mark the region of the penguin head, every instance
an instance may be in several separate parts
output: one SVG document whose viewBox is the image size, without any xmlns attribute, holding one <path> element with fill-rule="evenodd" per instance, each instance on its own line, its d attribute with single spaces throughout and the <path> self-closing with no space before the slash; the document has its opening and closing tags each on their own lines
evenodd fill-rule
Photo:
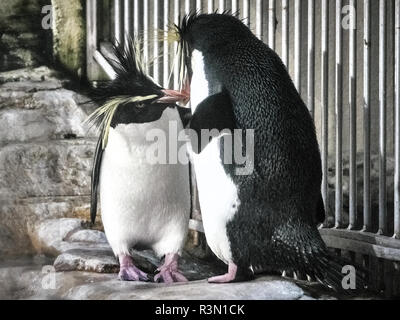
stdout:
<svg viewBox="0 0 400 320">
<path fill-rule="evenodd" d="M 227 50 L 225 46 L 245 40 L 254 36 L 248 27 L 239 19 L 235 16 L 227 12 L 223 13 L 201 14 L 193 12 L 184 17 L 177 26 L 176 24 L 169 30 L 166 41 L 178 41 L 178 52 L 177 52 L 180 68 L 179 77 L 181 85 L 180 87 L 182 92 L 190 92 L 189 88 L 192 76 L 192 67 L 191 63 L 193 50 L 197 50 L 205 54 L 211 53 L 218 54 L 223 50 Z"/>
<path fill-rule="evenodd" d="M 100 107 L 95 110 L 89 117 L 86 122 L 91 125 L 95 125 L 100 128 L 103 141 L 103 150 L 106 146 L 110 127 L 114 127 L 118 124 L 130 124 L 135 123 L 140 124 L 154 122 L 160 119 L 162 115 L 167 108 L 178 108 L 176 103 L 186 100 L 182 93 L 172 90 L 167 90 L 158 85 L 147 73 L 140 54 L 139 41 L 132 39 L 128 39 L 127 45 L 117 45 L 113 47 L 114 57 L 107 60 L 112 66 L 116 73 L 116 78 L 108 81 L 99 82 L 97 88 L 92 90 L 92 96 L 93 100 L 99 103 Z"/>
<path fill-rule="evenodd" d="M 194 49 L 204 52 L 215 49 L 229 43 L 240 41 L 253 35 L 247 26 L 242 21 L 232 14 L 226 13 L 220 13 L 204 14 L 192 13 L 185 16 L 181 21 L 179 25 L 175 25 L 175 29 L 180 43 L 182 47 L 186 47 L 186 53 L 190 54 Z"/>
</svg>

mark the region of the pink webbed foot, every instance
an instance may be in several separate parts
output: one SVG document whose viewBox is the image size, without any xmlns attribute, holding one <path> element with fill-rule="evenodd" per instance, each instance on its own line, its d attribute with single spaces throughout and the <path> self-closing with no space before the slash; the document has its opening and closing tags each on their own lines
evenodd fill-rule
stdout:
<svg viewBox="0 0 400 320">
<path fill-rule="evenodd" d="M 125 255 L 119 257 L 120 265 L 120 271 L 118 277 L 120 280 L 125 281 L 139 281 L 148 282 L 149 280 L 148 275 L 135 266 L 130 256 L 125 256 Z"/>
<path fill-rule="evenodd" d="M 188 281 L 184 275 L 178 270 L 178 263 L 179 255 L 175 254 L 167 254 L 165 258 L 164 264 L 159 268 L 157 270 L 158 272 L 154 278 L 155 283 L 156 282 L 163 282 L 169 284 L 179 282 L 188 282 Z"/>
<path fill-rule="evenodd" d="M 228 268 L 228 273 L 218 276 L 210 278 L 208 280 L 209 283 L 216 283 L 220 284 L 224 283 L 228 283 L 232 282 L 236 280 L 237 270 L 238 269 L 235 263 L 230 262 Z"/>
</svg>

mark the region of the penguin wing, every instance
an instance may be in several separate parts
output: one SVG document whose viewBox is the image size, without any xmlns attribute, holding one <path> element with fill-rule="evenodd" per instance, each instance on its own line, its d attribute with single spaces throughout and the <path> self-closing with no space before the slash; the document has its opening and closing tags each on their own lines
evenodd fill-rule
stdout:
<svg viewBox="0 0 400 320">
<path fill-rule="evenodd" d="M 98 189 L 100 174 L 101 165 L 103 153 L 104 151 L 102 147 L 102 137 L 100 136 L 99 140 L 98 140 L 95 152 L 91 177 L 91 202 L 90 213 L 91 221 L 94 225 L 95 221 L 97 212 L 97 199 Z"/>
<path fill-rule="evenodd" d="M 189 123 L 189 128 L 192 129 L 191 134 L 196 133 L 196 137 L 191 137 L 191 141 L 199 146 L 199 154 L 207 146 L 210 141 L 201 141 L 201 130 L 205 129 L 210 130 L 217 129 L 218 131 L 227 130 L 233 131 L 235 127 L 234 116 L 230 97 L 227 91 L 224 91 L 210 96 L 201 102 L 196 109 Z M 197 141 L 193 140 L 197 137 Z"/>
<path fill-rule="evenodd" d="M 317 204 L 316 217 L 316 223 L 317 225 L 324 222 L 326 217 L 325 214 L 325 208 L 323 200 L 322 194 L 321 194 L 318 200 Z"/>
</svg>

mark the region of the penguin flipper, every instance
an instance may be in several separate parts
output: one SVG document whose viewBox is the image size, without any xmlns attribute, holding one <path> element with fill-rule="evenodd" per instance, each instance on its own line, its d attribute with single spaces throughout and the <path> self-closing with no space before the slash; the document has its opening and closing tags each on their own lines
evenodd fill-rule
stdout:
<svg viewBox="0 0 400 320">
<path fill-rule="evenodd" d="M 91 202 L 90 213 L 91 221 L 94 225 L 96 219 L 97 209 L 97 201 L 98 189 L 100 174 L 101 165 L 103 153 L 104 151 L 102 147 L 102 140 L 101 135 L 97 143 L 95 152 L 91 177 Z"/>
<path fill-rule="evenodd" d="M 201 141 L 201 130 L 205 129 L 210 131 L 216 129 L 219 133 L 223 130 L 228 130 L 233 131 L 235 127 L 234 117 L 231 100 L 227 91 L 223 91 L 221 92 L 210 96 L 200 103 L 196 109 L 190 121 L 189 126 L 196 134 L 198 140 L 196 141 L 191 136 L 192 144 L 199 146 L 198 153 L 202 152 L 211 140 L 205 141 Z M 214 136 L 214 132 L 210 132 Z"/>
<path fill-rule="evenodd" d="M 322 193 L 319 198 L 317 203 L 316 214 L 315 219 L 316 217 L 316 223 L 317 225 L 324 222 L 325 220 L 325 208 L 322 196 Z"/>
</svg>

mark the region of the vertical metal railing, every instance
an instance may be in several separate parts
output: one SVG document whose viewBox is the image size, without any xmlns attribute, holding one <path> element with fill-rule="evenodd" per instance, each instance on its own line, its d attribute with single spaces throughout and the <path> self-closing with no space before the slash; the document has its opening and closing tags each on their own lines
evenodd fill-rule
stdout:
<svg viewBox="0 0 400 320">
<path fill-rule="evenodd" d="M 295 0 L 294 7 L 295 12 L 294 15 L 294 29 L 295 27 L 294 36 L 294 83 L 298 91 L 301 92 L 301 36 L 301 0 Z"/>
<path fill-rule="evenodd" d="M 395 95 L 395 168 L 394 191 L 394 236 L 396 239 L 400 239 L 400 0 L 396 0 L 395 5 L 395 89 L 394 87 Z"/>
<path fill-rule="evenodd" d="M 308 0 L 308 10 L 307 17 L 308 23 L 307 32 L 308 48 L 307 63 L 308 67 L 307 90 L 307 104 L 311 114 L 314 119 L 315 117 L 315 0 Z"/>
<path fill-rule="evenodd" d="M 281 52 L 282 50 L 282 60 L 285 65 L 289 70 L 289 0 L 282 0 L 282 13 L 281 17 L 282 23 L 281 22 L 282 27 L 281 36 L 282 47 Z"/>
<path fill-rule="evenodd" d="M 396 247 L 400 242 L 388 242 L 379 237 L 400 239 L 400 0 L 387 1 L 355 0 L 293 0 L 163 0 L 108 0 L 110 10 L 107 15 L 110 34 L 102 40 L 103 32 L 96 30 L 103 25 L 100 14 L 104 2 L 99 0 L 87 0 L 88 28 L 87 50 L 88 60 L 88 76 L 92 79 L 100 74 L 95 65 L 100 64 L 108 76 L 112 77 L 112 70 L 102 55 L 102 50 L 107 47 L 101 42 L 113 40 L 123 43 L 128 35 L 138 35 L 143 41 L 143 57 L 149 64 L 148 70 L 155 80 L 167 87 L 179 88 L 178 78 L 179 66 L 173 58 L 178 45 L 159 42 L 160 29 L 167 33 L 170 23 L 178 23 L 183 14 L 193 10 L 211 13 L 228 9 L 238 14 L 257 36 L 278 52 L 290 72 L 295 84 L 305 101 L 315 121 L 320 140 L 323 176 L 322 193 L 329 221 L 323 226 L 335 226 L 331 231 L 367 243 L 365 236 L 375 238 L 386 245 Z M 387 193 L 388 187 L 394 179 L 393 207 L 389 206 Z M 343 10 L 347 4 L 350 9 L 350 28 L 344 27 L 344 20 L 349 12 Z M 394 172 L 386 163 L 393 154 Z M 362 158 L 362 176 L 357 176 L 357 168 Z M 357 13 L 361 27 L 357 30 Z M 372 90 L 378 93 L 377 97 L 371 94 Z"/>
<path fill-rule="evenodd" d="M 343 168 L 343 115 L 342 94 L 343 90 L 342 86 L 343 78 L 343 43 L 342 20 L 342 0 L 336 0 L 335 20 L 336 24 L 336 42 L 335 65 L 335 107 L 336 119 L 335 123 L 336 127 L 336 168 L 335 172 L 336 176 L 335 195 L 335 228 L 341 228 L 343 219 L 342 217 L 343 201 L 343 185 L 342 181 L 343 173 L 342 174 Z"/>
<path fill-rule="evenodd" d="M 271 49 L 275 50 L 275 33 L 276 29 L 275 25 L 276 23 L 275 10 L 276 12 L 275 5 L 276 5 L 275 0 L 269 0 L 268 5 L 268 44 Z"/>
<path fill-rule="evenodd" d="M 363 221 L 363 231 L 370 231 L 372 223 L 371 214 L 371 187 L 370 183 L 371 177 L 371 116 L 370 82 L 370 77 L 371 71 L 370 67 L 371 45 L 371 21 L 370 17 L 371 11 L 370 4 L 370 0 L 364 0 L 364 19 L 363 56 L 364 60 L 363 67 L 363 114 L 364 128 L 363 132 L 364 138 L 364 159 L 363 176 Z"/>
<path fill-rule="evenodd" d="M 329 108 L 328 85 L 328 71 L 329 63 L 328 59 L 329 37 L 329 11 L 328 0 L 321 0 L 321 70 L 321 113 L 322 117 L 321 126 L 322 138 L 321 145 L 322 171 L 323 175 L 322 186 L 322 194 L 326 212 L 330 211 L 329 210 L 328 170 L 328 147 L 329 131 L 328 127 L 329 113 L 328 106 Z"/>
<path fill-rule="evenodd" d="M 349 1 L 351 19 L 349 33 L 349 108 L 350 114 L 349 118 L 350 126 L 350 141 L 349 145 L 350 151 L 350 168 L 349 173 L 350 177 L 349 188 L 349 224 L 348 228 L 351 230 L 355 228 L 356 224 L 357 202 L 357 170 L 356 166 L 357 140 L 357 94 L 356 81 L 357 77 L 356 60 L 356 48 L 357 6 L 357 1 L 353 0 Z"/>
<path fill-rule="evenodd" d="M 386 202 L 387 198 L 386 191 L 386 157 L 387 145 L 386 140 L 387 136 L 386 125 L 386 74 L 386 0 L 379 0 L 379 227 L 378 234 L 385 234 L 387 226 L 387 206 Z"/>
</svg>

